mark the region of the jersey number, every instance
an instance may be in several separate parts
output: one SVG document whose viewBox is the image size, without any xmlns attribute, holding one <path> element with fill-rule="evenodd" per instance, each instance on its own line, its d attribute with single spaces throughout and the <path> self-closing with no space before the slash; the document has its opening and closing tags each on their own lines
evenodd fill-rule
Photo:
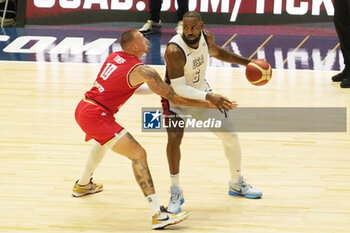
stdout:
<svg viewBox="0 0 350 233">
<path fill-rule="evenodd" d="M 107 80 L 108 78 L 111 74 L 113 72 L 117 69 L 117 66 L 111 63 L 107 63 L 107 64 L 100 76 L 103 80 Z"/>
<path fill-rule="evenodd" d="M 198 69 L 194 72 L 196 73 L 194 74 L 192 82 L 195 83 L 199 81 L 200 77 L 200 69 Z"/>
</svg>

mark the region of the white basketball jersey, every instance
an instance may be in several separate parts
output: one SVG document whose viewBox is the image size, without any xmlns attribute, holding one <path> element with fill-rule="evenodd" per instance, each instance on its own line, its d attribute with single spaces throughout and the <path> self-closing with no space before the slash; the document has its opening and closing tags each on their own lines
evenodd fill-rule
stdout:
<svg viewBox="0 0 350 233">
<path fill-rule="evenodd" d="M 201 31 L 201 36 L 198 48 L 194 49 L 190 47 L 185 43 L 180 34 L 175 35 L 169 42 L 169 44 L 174 44 L 181 48 L 184 53 L 186 59 L 184 69 L 184 73 L 186 80 L 186 85 L 193 87 L 202 91 L 210 92 L 211 90 L 208 84 L 205 79 L 206 72 L 208 60 L 208 45 L 203 31 Z"/>
</svg>

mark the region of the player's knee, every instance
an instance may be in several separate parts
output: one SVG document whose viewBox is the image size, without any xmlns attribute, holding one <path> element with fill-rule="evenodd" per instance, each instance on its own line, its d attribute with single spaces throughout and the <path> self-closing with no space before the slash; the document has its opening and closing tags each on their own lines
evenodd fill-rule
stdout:
<svg viewBox="0 0 350 233">
<path fill-rule="evenodd" d="M 139 160 L 146 161 L 147 159 L 147 155 L 146 150 L 142 147 L 141 146 L 135 151 L 134 158 L 134 159 Z"/>
<path fill-rule="evenodd" d="M 180 132 L 174 132 L 168 133 L 168 144 L 176 145 L 180 145 L 183 137 L 183 131 L 178 131 Z"/>
<path fill-rule="evenodd" d="M 238 134 L 233 132 L 231 132 L 230 134 L 229 132 L 229 137 L 231 141 L 238 141 Z"/>
<path fill-rule="evenodd" d="M 226 142 L 232 144 L 238 143 L 238 137 L 237 133 L 233 132 L 228 132 L 226 133 L 222 133 L 220 137 L 223 142 L 226 143 Z"/>
</svg>

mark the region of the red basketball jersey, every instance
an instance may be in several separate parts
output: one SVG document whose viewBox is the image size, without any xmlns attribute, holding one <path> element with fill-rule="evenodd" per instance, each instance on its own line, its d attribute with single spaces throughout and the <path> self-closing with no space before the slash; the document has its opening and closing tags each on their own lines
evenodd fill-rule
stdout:
<svg viewBox="0 0 350 233">
<path fill-rule="evenodd" d="M 122 51 L 112 53 L 108 58 L 107 58 L 100 71 L 96 80 L 93 85 L 92 89 L 86 92 L 85 95 L 87 98 L 92 100 L 106 108 L 107 108 L 114 113 L 118 112 L 121 106 L 132 96 L 135 91 L 140 85 L 134 87 L 130 85 L 129 80 L 129 73 L 137 66 L 143 64 L 137 57 L 127 54 Z"/>
</svg>

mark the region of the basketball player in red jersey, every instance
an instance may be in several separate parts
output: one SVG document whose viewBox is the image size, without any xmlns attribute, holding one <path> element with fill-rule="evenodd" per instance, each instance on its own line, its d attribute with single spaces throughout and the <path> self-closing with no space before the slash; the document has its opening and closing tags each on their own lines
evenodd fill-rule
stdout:
<svg viewBox="0 0 350 233">
<path fill-rule="evenodd" d="M 109 149 L 128 158 L 132 161 L 132 166 L 135 177 L 144 195 L 148 201 L 152 210 L 152 228 L 157 229 L 180 222 L 187 218 L 188 213 L 184 211 L 176 214 L 167 212 L 160 203 L 156 194 L 151 175 L 147 163 L 146 152 L 142 146 L 133 138 L 131 134 L 115 121 L 114 115 L 142 84 L 146 83 L 153 92 L 179 104 L 191 106 L 204 107 L 218 107 L 221 111 L 231 109 L 236 106 L 236 103 L 230 101 L 226 98 L 222 96 L 213 94 L 210 102 L 187 99 L 176 95 L 172 88 L 162 81 L 158 73 L 152 68 L 143 64 L 139 59 L 142 55 L 148 51 L 148 41 L 137 29 L 127 31 L 121 35 L 120 42 L 123 51 L 112 53 L 105 61 L 92 88 L 85 93 L 85 97 L 81 100 L 76 109 L 75 116 L 77 122 L 81 128 L 86 134 L 86 141 L 93 139 L 98 142 L 93 145 L 81 177 L 75 184 L 72 192 L 73 196 L 78 197 L 88 194 L 95 193 L 102 191 L 103 185 L 92 182 L 91 176 L 102 159 L 107 149 Z"/>
<path fill-rule="evenodd" d="M 188 98 L 201 100 L 208 99 L 208 96 L 212 91 L 205 78 L 209 55 L 217 59 L 234 64 L 247 65 L 251 60 L 247 58 L 240 56 L 219 46 L 215 42 L 214 35 L 208 31 L 203 30 L 204 24 L 199 13 L 192 11 L 184 14 L 183 19 L 183 33 L 175 35 L 169 42 L 165 52 L 167 75 L 167 83 L 171 85 L 176 93 L 184 97 Z M 228 115 L 222 114 L 218 111 L 213 111 L 203 108 L 187 108 L 162 98 L 164 114 L 168 115 L 172 115 L 171 121 L 184 121 L 178 116 L 185 115 L 189 115 L 203 121 L 213 118 L 222 122 L 222 132 L 218 132 L 213 128 L 209 128 L 223 143 L 225 154 L 228 160 L 231 176 L 229 182 L 229 195 L 236 196 L 243 196 L 247 198 L 261 198 L 262 192 L 258 189 L 253 187 L 246 182 L 241 174 L 241 151 L 237 135 L 234 131 L 233 124 Z M 180 162 L 181 154 L 180 147 L 184 132 L 183 128 L 167 127 L 168 136 L 167 155 L 171 180 L 171 197 L 167 209 L 170 212 L 177 213 L 181 211 L 181 206 L 184 202 L 183 192 L 179 180 Z"/>
</svg>

